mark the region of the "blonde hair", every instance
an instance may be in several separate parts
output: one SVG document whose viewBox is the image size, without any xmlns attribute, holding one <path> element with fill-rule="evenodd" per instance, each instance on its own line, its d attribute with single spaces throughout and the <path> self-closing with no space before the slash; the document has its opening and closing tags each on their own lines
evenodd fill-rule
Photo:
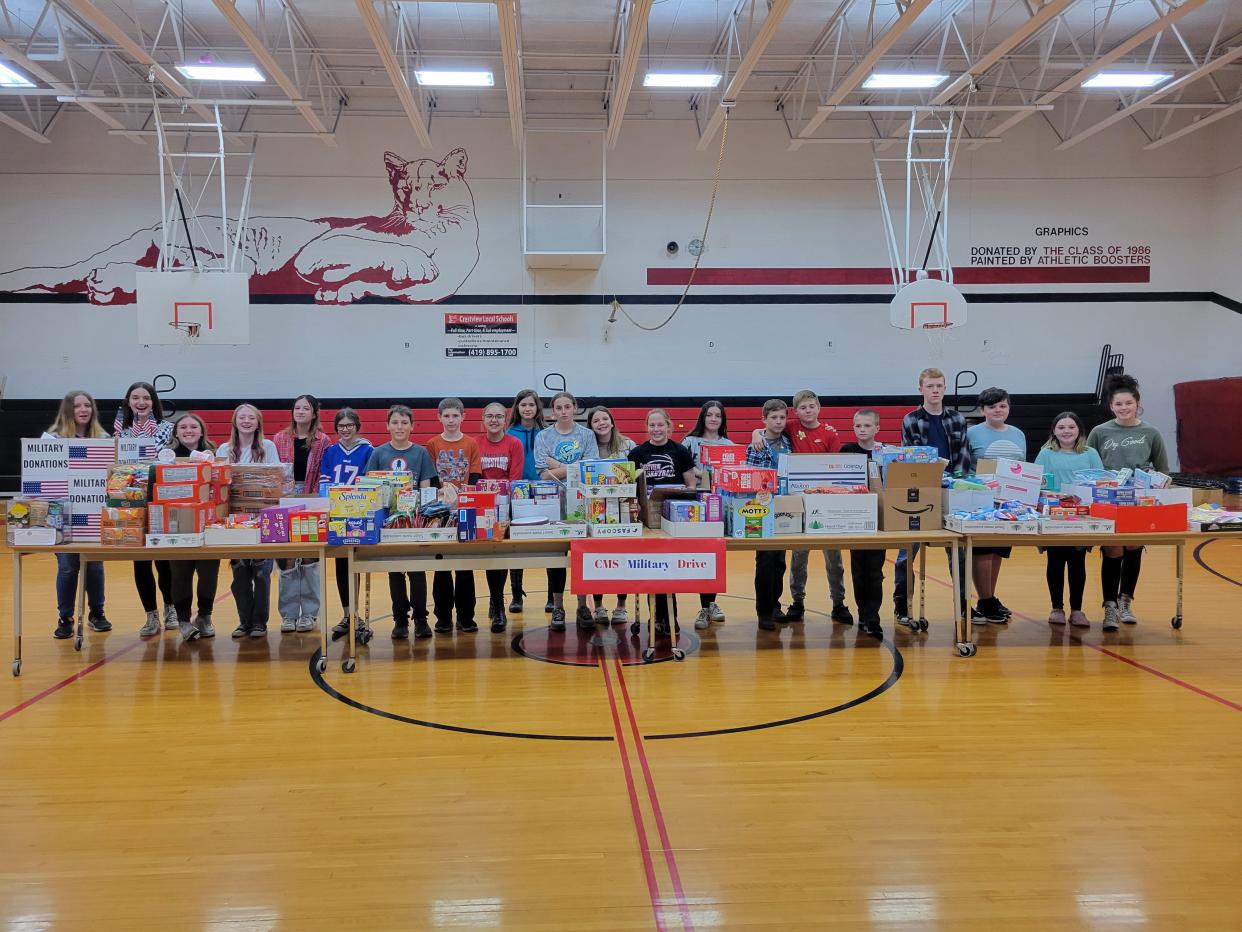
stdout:
<svg viewBox="0 0 1242 932">
<path fill-rule="evenodd" d="M 230 461 L 235 463 L 239 461 L 240 452 L 239 448 L 240 438 L 237 423 L 237 416 L 245 407 L 254 412 L 256 419 L 256 428 L 251 444 L 252 462 L 259 463 L 264 462 L 264 446 L 263 419 L 261 411 L 255 405 L 244 403 L 235 408 L 231 421 L 231 428 L 229 444 L 230 448 Z"/>
<path fill-rule="evenodd" d="M 90 393 L 80 390 L 74 390 L 67 393 L 60 404 L 57 415 L 52 425 L 48 428 L 48 432 L 60 438 L 71 439 L 77 437 L 77 424 L 74 415 L 74 408 L 77 397 L 85 397 L 90 401 L 92 412 L 91 419 L 86 428 L 85 438 L 101 439 L 109 436 L 99 423 L 97 403 Z"/>
<path fill-rule="evenodd" d="M 797 392 L 793 397 L 793 407 L 796 408 L 805 401 L 812 400 L 819 401 L 817 394 L 813 390 L 805 389 Z"/>
<path fill-rule="evenodd" d="M 864 408 L 856 411 L 854 415 L 855 418 L 860 417 L 870 418 L 877 427 L 880 422 L 879 414 L 873 409 Z"/>
<path fill-rule="evenodd" d="M 197 414 L 190 412 L 182 415 L 175 420 L 173 429 L 172 446 L 181 442 L 177 434 L 177 430 L 181 422 L 187 419 L 192 419 L 198 423 L 200 430 L 200 439 L 196 450 L 207 452 L 214 452 L 216 448 L 215 444 L 210 441 L 205 423 Z"/>
<path fill-rule="evenodd" d="M 929 367 L 921 371 L 919 378 L 919 387 L 921 388 L 925 380 L 938 378 L 945 379 L 945 375 L 939 368 Z"/>
</svg>

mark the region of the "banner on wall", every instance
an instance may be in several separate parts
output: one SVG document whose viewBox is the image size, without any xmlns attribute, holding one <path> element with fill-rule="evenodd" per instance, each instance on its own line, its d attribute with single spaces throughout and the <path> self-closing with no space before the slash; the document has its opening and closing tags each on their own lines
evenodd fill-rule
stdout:
<svg viewBox="0 0 1242 932">
<path fill-rule="evenodd" d="M 517 312 L 465 313 L 444 313 L 445 353 L 446 358 L 512 358 L 518 356 L 518 316 Z"/>
</svg>

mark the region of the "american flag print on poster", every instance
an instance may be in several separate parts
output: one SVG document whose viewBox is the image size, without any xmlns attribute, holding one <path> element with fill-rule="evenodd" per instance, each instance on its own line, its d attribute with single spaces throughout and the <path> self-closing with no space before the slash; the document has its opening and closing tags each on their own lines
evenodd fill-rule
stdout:
<svg viewBox="0 0 1242 932">
<path fill-rule="evenodd" d="M 100 538 L 100 531 L 101 515 L 99 509 L 96 508 L 86 512 L 74 512 L 70 517 L 70 524 L 72 531 L 72 541 L 77 542 L 98 542 Z"/>
<path fill-rule="evenodd" d="M 21 484 L 21 494 L 35 498 L 50 499 L 65 498 L 69 492 L 69 480 L 65 479 L 43 480 L 23 480 Z"/>
<path fill-rule="evenodd" d="M 155 459 L 157 452 L 156 444 L 149 438 L 122 438 L 117 441 L 117 462 L 124 463 L 134 462 L 142 460 Z"/>
<path fill-rule="evenodd" d="M 73 470 L 105 470 L 116 462 L 116 450 L 114 440 L 69 440 L 67 454 L 68 469 Z"/>
</svg>

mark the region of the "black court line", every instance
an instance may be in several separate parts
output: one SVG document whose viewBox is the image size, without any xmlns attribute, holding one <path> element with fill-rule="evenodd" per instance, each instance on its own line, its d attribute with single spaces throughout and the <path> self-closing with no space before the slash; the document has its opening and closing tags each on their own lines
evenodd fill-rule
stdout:
<svg viewBox="0 0 1242 932">
<path fill-rule="evenodd" d="M 1205 541 L 1198 545 L 1193 552 L 1193 558 L 1198 565 L 1211 574 L 1231 584 L 1242 587 L 1242 581 L 1237 580 L 1217 570 L 1211 566 L 1202 558 L 1201 553 L 1208 545 L 1214 542 L 1220 538 Z M 1239 535 L 1239 539 L 1242 540 L 1242 535 Z"/>
</svg>

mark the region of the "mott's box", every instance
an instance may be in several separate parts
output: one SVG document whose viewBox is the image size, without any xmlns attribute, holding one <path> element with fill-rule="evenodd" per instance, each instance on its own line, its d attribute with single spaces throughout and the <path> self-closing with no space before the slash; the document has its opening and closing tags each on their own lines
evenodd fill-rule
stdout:
<svg viewBox="0 0 1242 932">
<path fill-rule="evenodd" d="M 346 486 L 331 486 L 328 491 L 331 518 L 364 517 L 383 508 L 388 497 L 387 490 L 378 487 Z"/>
<path fill-rule="evenodd" d="M 735 538 L 768 538 L 774 536 L 775 505 L 775 497 L 771 491 L 761 491 L 749 494 L 729 494 L 724 497 L 724 507 L 726 522 L 726 535 Z"/>
<path fill-rule="evenodd" d="M 941 485 L 947 460 L 931 463 L 892 462 L 888 464 L 883 482 L 873 479 L 872 487 L 879 497 L 877 503 L 880 531 L 917 531 L 943 528 L 942 490 Z"/>
</svg>

